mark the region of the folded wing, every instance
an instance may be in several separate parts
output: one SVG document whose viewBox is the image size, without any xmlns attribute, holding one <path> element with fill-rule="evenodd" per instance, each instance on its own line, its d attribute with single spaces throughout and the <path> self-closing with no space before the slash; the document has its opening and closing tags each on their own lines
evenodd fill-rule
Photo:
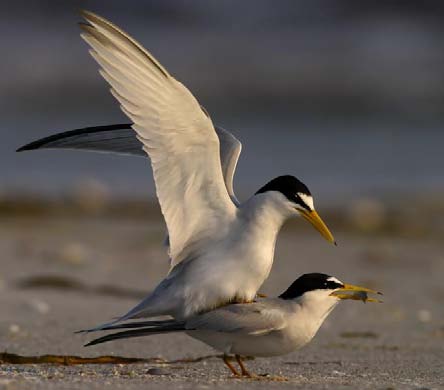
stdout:
<svg viewBox="0 0 444 390">
<path fill-rule="evenodd" d="M 81 332 L 109 330 L 131 329 L 106 335 L 91 341 L 86 346 L 94 345 L 118 339 L 138 337 L 142 337 L 150 335 L 181 331 L 209 331 L 214 332 L 243 334 L 253 336 L 259 336 L 283 329 L 287 326 L 287 318 L 284 311 L 279 310 L 279 305 L 265 301 L 256 303 L 242 304 L 234 304 L 225 306 L 190 318 L 186 321 L 165 320 L 163 321 L 147 321 L 127 323 L 108 326 Z"/>
<path fill-rule="evenodd" d="M 228 305 L 196 316 L 189 319 L 186 323 L 186 328 L 192 330 L 204 330 L 229 333 L 234 332 L 252 335 L 261 335 L 282 329 L 286 326 L 287 322 L 284 313 L 265 303 L 251 303 L 247 304 L 242 304 Z"/>
</svg>

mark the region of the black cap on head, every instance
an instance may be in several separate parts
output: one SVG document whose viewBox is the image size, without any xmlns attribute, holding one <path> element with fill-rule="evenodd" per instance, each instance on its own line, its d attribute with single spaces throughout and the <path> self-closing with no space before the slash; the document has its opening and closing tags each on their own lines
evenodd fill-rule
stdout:
<svg viewBox="0 0 444 390">
<path fill-rule="evenodd" d="M 317 290 L 321 289 L 332 290 L 343 287 L 341 283 L 331 276 L 326 274 L 320 273 L 311 273 L 303 275 L 293 282 L 289 288 L 283 293 L 278 298 L 285 299 L 293 299 L 298 297 L 309 291 Z"/>
<path fill-rule="evenodd" d="M 256 194 L 264 193 L 270 191 L 276 191 L 281 193 L 289 200 L 300 205 L 304 208 L 311 210 L 305 203 L 297 194 L 301 193 L 311 197 L 311 194 L 307 186 L 299 180 L 293 176 L 289 175 L 283 175 L 275 178 L 269 182 L 257 191 Z"/>
</svg>

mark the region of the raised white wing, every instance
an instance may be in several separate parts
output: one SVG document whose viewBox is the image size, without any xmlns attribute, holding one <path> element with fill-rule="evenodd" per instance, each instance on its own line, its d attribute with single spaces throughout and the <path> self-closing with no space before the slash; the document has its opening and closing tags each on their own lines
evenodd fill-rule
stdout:
<svg viewBox="0 0 444 390">
<path fill-rule="evenodd" d="M 57 133 L 34 141 L 19 148 L 17 151 L 25 151 L 43 149 L 59 149 L 78 150 L 121 154 L 142 157 L 149 157 L 143 149 L 143 144 L 137 137 L 136 133 L 132 128 L 130 123 L 100 126 L 95 126 L 78 129 Z M 219 138 L 220 144 L 220 156 L 224 180 L 228 193 L 235 204 L 239 204 L 233 190 L 233 179 L 238 159 L 241 152 L 242 145 L 238 139 L 227 130 L 216 126 L 215 130 Z"/>
<path fill-rule="evenodd" d="M 123 111 L 133 122 L 133 128 L 151 160 L 158 198 L 167 226 L 170 238 L 170 255 L 173 267 L 186 256 L 188 248 L 206 237 L 216 234 L 222 225 L 234 216 L 236 208 L 229 196 L 224 183 L 219 155 L 219 141 L 210 118 L 206 116 L 189 90 L 171 76 L 144 48 L 125 33 L 108 21 L 90 12 L 83 12 L 83 16 L 90 24 L 81 26 L 85 33 L 81 35 L 92 48 L 90 52 L 102 68 L 100 72 L 111 86 L 111 91 L 121 105 Z"/>
</svg>

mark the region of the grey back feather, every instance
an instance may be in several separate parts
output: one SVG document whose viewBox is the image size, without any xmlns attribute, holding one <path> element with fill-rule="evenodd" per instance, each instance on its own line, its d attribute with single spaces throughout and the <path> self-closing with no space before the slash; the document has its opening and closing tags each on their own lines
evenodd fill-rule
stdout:
<svg viewBox="0 0 444 390">
<path fill-rule="evenodd" d="M 286 325 L 286 318 L 287 304 L 279 299 L 265 299 L 257 302 L 244 304 L 232 304 L 192 317 L 186 321 L 185 328 L 191 330 L 199 330 L 225 332 L 238 332 L 253 335 L 264 334 L 284 328 Z"/>
</svg>

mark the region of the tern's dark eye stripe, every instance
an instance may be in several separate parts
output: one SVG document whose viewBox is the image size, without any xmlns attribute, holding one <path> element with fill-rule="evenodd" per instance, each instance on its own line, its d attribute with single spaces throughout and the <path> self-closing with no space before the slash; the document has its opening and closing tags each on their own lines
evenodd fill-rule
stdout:
<svg viewBox="0 0 444 390">
<path fill-rule="evenodd" d="M 343 287 L 343 284 L 326 274 L 318 273 L 312 273 L 308 274 L 305 274 L 298 278 L 285 292 L 280 295 L 280 298 L 285 299 L 293 299 L 300 296 L 309 291 L 318 290 L 334 290 Z"/>
<path fill-rule="evenodd" d="M 343 285 L 334 281 L 327 281 L 325 284 L 325 288 L 328 289 L 337 289 L 343 287 Z"/>
<path fill-rule="evenodd" d="M 289 199 L 292 200 L 303 208 L 308 211 L 311 211 L 311 208 L 303 201 L 299 195 L 297 195 L 293 198 L 295 199 Z"/>
</svg>

